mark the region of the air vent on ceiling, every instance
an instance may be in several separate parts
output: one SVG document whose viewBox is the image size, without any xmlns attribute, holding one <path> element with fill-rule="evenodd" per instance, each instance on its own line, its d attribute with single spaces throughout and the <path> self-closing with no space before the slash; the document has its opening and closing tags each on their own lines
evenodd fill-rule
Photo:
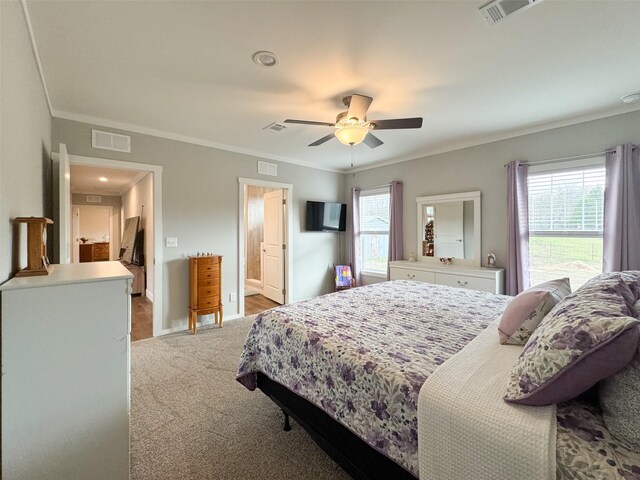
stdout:
<svg viewBox="0 0 640 480">
<path fill-rule="evenodd" d="M 503 20 L 516 12 L 524 10 L 542 1 L 543 0 L 495 0 L 483 6 L 479 10 L 489 24 L 494 24 Z"/>
<path fill-rule="evenodd" d="M 95 195 L 87 195 L 86 198 L 87 203 L 101 203 L 101 196 Z"/>
<path fill-rule="evenodd" d="M 277 176 L 277 164 L 270 163 L 261 161 L 258 161 L 258 173 L 263 175 L 276 176 Z"/>
<path fill-rule="evenodd" d="M 92 147 L 95 148 L 110 150 L 128 153 L 131 153 L 131 137 L 129 136 L 96 130 L 92 130 Z"/>
<path fill-rule="evenodd" d="M 275 122 L 263 128 L 263 130 L 275 132 L 279 132 L 287 128 L 288 127 L 280 123 Z"/>
</svg>

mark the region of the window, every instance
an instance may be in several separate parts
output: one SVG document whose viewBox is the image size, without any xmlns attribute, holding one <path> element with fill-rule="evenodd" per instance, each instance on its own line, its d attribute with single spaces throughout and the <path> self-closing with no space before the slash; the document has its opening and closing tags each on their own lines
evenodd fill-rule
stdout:
<svg viewBox="0 0 640 480">
<path fill-rule="evenodd" d="M 592 160 L 591 165 L 563 170 L 545 171 L 540 167 L 532 167 L 528 176 L 530 247 L 530 280 L 532 285 L 556 278 L 569 277 L 573 291 L 594 276 L 602 272 L 603 246 L 603 220 L 605 169 L 600 160 L 594 165 Z"/>
<path fill-rule="evenodd" d="M 363 191 L 360 197 L 360 231 L 361 253 L 361 265 L 362 273 L 366 275 L 386 276 L 387 272 L 388 250 L 389 240 L 390 194 L 388 189 Z"/>
</svg>

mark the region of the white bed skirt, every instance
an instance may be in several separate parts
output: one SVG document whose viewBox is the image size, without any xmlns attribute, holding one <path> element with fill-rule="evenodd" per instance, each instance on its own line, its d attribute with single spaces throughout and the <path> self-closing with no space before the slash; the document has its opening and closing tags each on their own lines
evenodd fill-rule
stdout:
<svg viewBox="0 0 640 480">
<path fill-rule="evenodd" d="M 426 381 L 419 394 L 418 413 L 418 438 L 420 478 L 426 480 L 476 480 L 555 479 L 556 421 L 556 406 L 532 407 L 507 404 L 503 399 L 511 369 L 523 347 L 498 344 L 497 320 L 463 349 L 440 367 Z"/>
</svg>

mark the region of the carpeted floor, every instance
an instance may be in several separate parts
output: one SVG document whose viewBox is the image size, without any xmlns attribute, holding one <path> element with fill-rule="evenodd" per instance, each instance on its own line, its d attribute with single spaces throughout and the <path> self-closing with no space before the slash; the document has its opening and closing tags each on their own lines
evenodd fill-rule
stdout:
<svg viewBox="0 0 640 480">
<path fill-rule="evenodd" d="M 234 380 L 237 363 L 253 317 L 226 322 L 223 329 L 201 329 L 196 336 L 184 333 L 132 343 L 131 468 L 132 480 L 240 479 L 282 480 L 291 479 L 350 479 L 313 441 L 294 421 L 290 432 L 282 431 L 283 417 L 281 412 L 261 391 L 250 392 Z"/>
</svg>

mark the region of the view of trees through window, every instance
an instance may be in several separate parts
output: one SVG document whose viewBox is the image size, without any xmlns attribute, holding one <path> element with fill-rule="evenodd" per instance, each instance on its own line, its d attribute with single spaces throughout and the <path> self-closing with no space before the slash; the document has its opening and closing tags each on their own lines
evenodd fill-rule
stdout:
<svg viewBox="0 0 640 480">
<path fill-rule="evenodd" d="M 370 195 L 363 194 L 360 198 L 360 232 L 361 244 L 362 272 L 368 272 L 386 274 L 387 270 L 388 249 L 389 241 L 389 211 L 390 197 L 389 193 L 383 193 Z"/>
<path fill-rule="evenodd" d="M 598 166 L 585 168 L 541 173 L 531 173 L 528 178 L 529 203 L 530 251 L 530 279 L 532 285 L 560 277 L 569 277 L 574 290 L 594 276 L 602 272 L 602 261 L 603 255 L 602 244 L 605 167 Z"/>
</svg>

